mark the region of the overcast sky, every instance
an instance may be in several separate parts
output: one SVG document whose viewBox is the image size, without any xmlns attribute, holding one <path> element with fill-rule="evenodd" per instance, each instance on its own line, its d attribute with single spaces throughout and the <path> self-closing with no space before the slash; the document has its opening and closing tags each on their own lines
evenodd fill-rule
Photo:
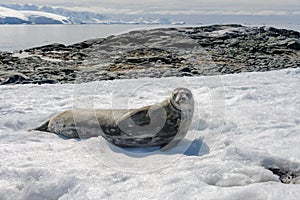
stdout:
<svg viewBox="0 0 300 200">
<path fill-rule="evenodd" d="M 146 13 L 151 14 L 251 14 L 268 15 L 272 14 L 281 15 L 300 15 L 300 0 L 286 0 L 282 1 L 278 0 L 247 0 L 249 1 L 241 0 L 22 0 L 14 1 L 0 0 L 0 3 L 12 4 L 13 3 L 22 3 L 20 4 L 30 3 L 38 5 L 49 5 L 69 8 L 79 10 L 85 10 L 102 13 L 123 14 L 142 14 Z"/>
</svg>

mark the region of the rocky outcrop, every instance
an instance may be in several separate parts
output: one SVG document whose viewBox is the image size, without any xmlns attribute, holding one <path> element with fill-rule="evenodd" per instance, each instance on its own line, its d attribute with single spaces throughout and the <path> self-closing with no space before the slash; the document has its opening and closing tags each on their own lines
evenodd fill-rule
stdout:
<svg viewBox="0 0 300 200">
<path fill-rule="evenodd" d="M 90 40 L 68 46 L 61 44 L 55 44 L 28 49 L 23 52 L 13 53 L 4 52 L 0 53 L 0 65 L 2 73 L 0 71 L 0 84 L 17 84 L 34 83 L 38 84 L 49 83 L 69 83 L 102 80 L 125 79 L 144 77 L 194 76 L 205 75 L 214 75 L 247 72 L 276 70 L 280 69 L 300 67 L 300 33 L 296 31 L 266 27 L 247 27 L 239 25 L 213 25 L 204 27 L 172 28 L 162 28 L 158 29 L 133 31 L 125 34 Z"/>
</svg>

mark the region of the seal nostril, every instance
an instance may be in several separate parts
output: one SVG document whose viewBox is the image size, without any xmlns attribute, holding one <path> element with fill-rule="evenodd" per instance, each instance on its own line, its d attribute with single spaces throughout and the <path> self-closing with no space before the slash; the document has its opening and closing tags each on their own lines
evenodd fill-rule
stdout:
<svg viewBox="0 0 300 200">
<path fill-rule="evenodd" d="M 183 96 L 183 97 L 180 98 L 180 101 L 184 102 L 188 99 L 187 98 Z"/>
</svg>

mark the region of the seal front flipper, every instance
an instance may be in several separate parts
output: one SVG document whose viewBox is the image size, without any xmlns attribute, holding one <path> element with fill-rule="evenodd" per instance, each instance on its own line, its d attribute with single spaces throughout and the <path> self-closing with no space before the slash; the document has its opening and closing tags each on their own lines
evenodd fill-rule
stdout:
<svg viewBox="0 0 300 200">
<path fill-rule="evenodd" d="M 31 129 L 27 130 L 30 131 L 34 131 L 35 130 L 40 131 L 49 132 L 48 127 L 50 120 L 47 120 L 47 121 L 43 123 L 38 127 Z"/>
<path fill-rule="evenodd" d="M 150 122 L 150 118 L 148 114 L 148 110 L 146 109 L 141 108 L 141 109 L 131 111 L 125 114 L 119 119 L 117 120 L 116 124 L 121 130 L 125 135 L 132 136 L 138 136 L 143 135 L 139 129 L 144 126 L 148 125 Z"/>
<path fill-rule="evenodd" d="M 119 119 L 118 118 L 117 125 L 128 123 L 129 123 L 129 121 L 133 122 L 138 125 L 141 126 L 146 125 L 150 123 L 150 118 L 148 112 L 149 111 L 145 108 L 139 108 L 141 109 L 131 111 L 125 114 Z"/>
</svg>

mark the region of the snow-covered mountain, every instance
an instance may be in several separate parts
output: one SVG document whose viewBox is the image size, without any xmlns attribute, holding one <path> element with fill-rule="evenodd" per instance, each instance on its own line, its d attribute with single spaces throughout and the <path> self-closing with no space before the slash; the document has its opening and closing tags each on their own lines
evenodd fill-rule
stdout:
<svg viewBox="0 0 300 200">
<path fill-rule="evenodd" d="M 37 11 L 20 11 L 29 21 L 35 24 L 71 24 L 72 22 L 66 17 L 60 15 L 43 12 Z"/>
<path fill-rule="evenodd" d="M 0 5 L 0 24 L 63 24 L 119 24 L 184 24 L 184 22 L 180 21 L 179 22 L 169 19 L 164 18 L 160 19 L 156 19 L 139 17 L 136 19 L 127 20 L 117 19 L 112 19 L 108 17 L 101 14 L 91 12 L 81 11 L 74 11 L 61 8 L 55 8 L 51 6 L 38 6 L 30 4 L 23 4 L 25 5 L 17 4 Z"/>
<path fill-rule="evenodd" d="M 128 22 L 130 24 L 164 24 L 181 25 L 186 23 L 182 21 L 180 21 L 182 22 L 178 21 L 179 22 L 175 21 L 165 18 L 156 19 L 148 18 L 141 17 L 141 18 L 134 19 Z"/>
<path fill-rule="evenodd" d="M 25 5 L 17 4 L 12 4 L 8 5 L 4 5 L 2 6 L 7 7 L 16 10 L 22 11 L 27 10 L 34 11 L 38 11 L 55 14 L 60 15 L 67 17 L 75 24 L 97 23 L 98 23 L 106 19 L 105 15 L 89 12 L 83 12 L 67 10 L 62 8 L 55 8 L 51 6 L 45 5 L 47 6 L 38 6 L 30 4 L 23 4 Z"/>
<path fill-rule="evenodd" d="M 11 9 L 3 7 L 0 7 L 0 24 L 20 24 L 27 23 L 28 21 L 28 20 L 21 12 Z"/>
<path fill-rule="evenodd" d="M 73 23 L 69 20 L 69 18 L 64 16 L 45 12 L 37 11 L 18 11 L 13 9 L 2 7 L 0 7 L 0 24 L 69 24 Z"/>
</svg>

